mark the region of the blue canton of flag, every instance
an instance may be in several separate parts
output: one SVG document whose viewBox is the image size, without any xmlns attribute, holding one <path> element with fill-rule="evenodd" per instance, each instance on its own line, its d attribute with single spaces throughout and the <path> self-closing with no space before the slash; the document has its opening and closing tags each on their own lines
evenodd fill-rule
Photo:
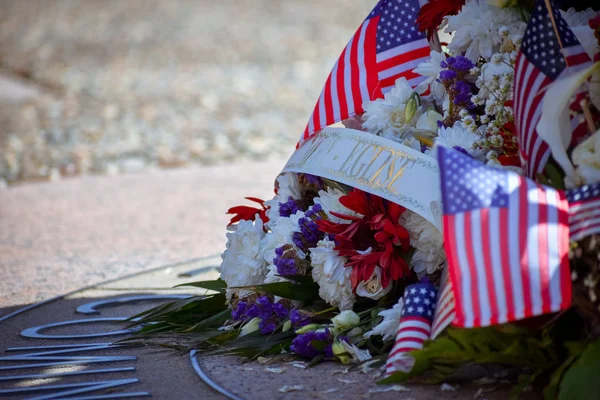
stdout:
<svg viewBox="0 0 600 400">
<path fill-rule="evenodd" d="M 433 285 L 427 282 L 407 286 L 404 293 L 402 315 L 394 345 L 391 351 L 386 364 L 386 372 L 388 375 L 398 371 L 409 372 L 413 365 L 414 359 L 408 353 L 412 351 L 421 349 L 425 340 L 430 338 L 432 322 L 437 299 L 437 291 Z"/>
<path fill-rule="evenodd" d="M 548 187 L 544 187 L 509 170 L 489 167 L 469 156 L 452 149 L 438 147 L 438 160 L 440 164 L 443 205 L 443 229 L 444 241 L 455 304 L 456 315 L 453 325 L 468 328 L 494 325 L 562 310 L 570 306 L 571 286 L 568 256 L 568 204 L 563 193 Z"/>
</svg>

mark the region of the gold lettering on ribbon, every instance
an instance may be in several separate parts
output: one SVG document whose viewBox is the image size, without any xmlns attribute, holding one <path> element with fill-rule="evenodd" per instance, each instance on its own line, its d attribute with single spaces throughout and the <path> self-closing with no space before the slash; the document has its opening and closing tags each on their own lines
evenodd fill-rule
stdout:
<svg viewBox="0 0 600 400">
<path fill-rule="evenodd" d="M 324 134 L 323 136 L 319 136 L 310 143 L 310 147 L 307 150 L 305 154 L 303 154 L 299 161 L 297 165 L 300 167 L 304 166 L 307 162 L 316 152 L 319 148 L 321 143 L 326 140 L 327 137 Z"/>
<path fill-rule="evenodd" d="M 411 192 L 417 184 L 425 179 L 433 180 L 438 179 L 436 160 L 405 146 L 354 130 L 334 128 L 326 128 L 296 151 L 284 169 L 285 172 L 307 173 L 317 175 L 349 185 L 398 203 L 422 215 L 439 227 L 440 216 L 434 213 L 429 204 L 440 203 L 438 189 L 432 185 L 416 195 Z"/>
<path fill-rule="evenodd" d="M 406 170 L 411 168 L 414 164 L 414 158 L 404 153 L 389 150 L 389 153 L 386 159 L 379 169 L 375 171 L 369 181 L 374 187 L 384 187 L 392 192 L 397 193 L 394 187 L 395 182 L 404 174 Z M 381 177 L 381 173 L 387 169 L 387 173 L 385 178 Z"/>
</svg>

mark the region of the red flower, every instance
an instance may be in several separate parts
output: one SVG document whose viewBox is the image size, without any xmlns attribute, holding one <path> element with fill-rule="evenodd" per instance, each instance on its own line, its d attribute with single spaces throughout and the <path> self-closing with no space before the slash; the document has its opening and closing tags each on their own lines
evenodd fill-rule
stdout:
<svg viewBox="0 0 600 400">
<path fill-rule="evenodd" d="M 326 220 L 317 221 L 320 231 L 335 235 L 336 249 L 341 256 L 347 257 L 349 261 L 346 267 L 352 267 L 351 280 L 353 291 L 361 281 L 367 281 L 372 275 L 377 266 L 382 267 L 382 286 L 386 288 L 392 282 L 410 274 L 409 266 L 403 255 L 407 253 L 410 248 L 410 241 L 408 231 L 399 224 L 399 219 L 405 208 L 376 196 L 355 189 L 347 195 L 340 198 L 340 203 L 349 209 L 363 215 L 363 217 L 356 217 L 332 212 L 336 217 L 349 221 L 348 223 L 336 223 Z"/>
<path fill-rule="evenodd" d="M 428 38 L 430 41 L 445 17 L 449 15 L 456 15 L 461 9 L 465 3 L 465 0 L 430 0 L 429 2 L 421 7 L 417 21 L 419 31 L 427 33 Z"/>
<path fill-rule="evenodd" d="M 248 206 L 238 206 L 230 208 L 227 212 L 227 214 L 235 214 L 231 219 L 228 226 L 232 225 L 242 220 L 254 220 L 256 214 L 258 213 L 261 220 L 265 223 L 269 221 L 269 219 L 266 214 L 267 208 L 264 204 L 264 200 L 258 198 L 250 197 L 245 197 L 245 199 L 255 202 L 260 204 L 261 208 L 252 207 Z"/>
</svg>

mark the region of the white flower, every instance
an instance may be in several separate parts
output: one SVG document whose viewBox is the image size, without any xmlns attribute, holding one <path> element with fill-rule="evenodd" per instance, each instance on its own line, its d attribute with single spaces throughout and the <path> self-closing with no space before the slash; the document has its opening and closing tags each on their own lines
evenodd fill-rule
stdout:
<svg viewBox="0 0 600 400">
<path fill-rule="evenodd" d="M 461 10 L 457 15 L 447 17 L 448 24 L 445 33 L 455 32 L 448 48 L 451 53 L 456 55 L 466 52 L 465 56 L 476 63 L 480 56 L 489 60 L 494 52 L 498 50 L 502 40 L 500 32 L 501 27 L 507 28 L 509 35 L 523 34 L 527 25 L 522 21 L 518 11 L 512 8 L 499 8 L 482 1 L 468 0 Z"/>
<path fill-rule="evenodd" d="M 352 216 L 358 216 L 359 214 L 345 207 L 340 203 L 339 198 L 347 194 L 336 188 L 327 188 L 327 191 L 321 189 L 318 193 L 318 197 L 314 198 L 314 204 L 320 204 L 323 210 L 327 215 L 330 221 L 337 223 L 348 222 L 331 214 L 332 211 L 341 214 Z"/>
<path fill-rule="evenodd" d="M 414 137 L 410 137 L 403 140 L 399 142 L 403 145 L 413 149 L 414 150 L 421 152 L 421 142 Z"/>
<path fill-rule="evenodd" d="M 301 186 L 295 173 L 283 173 L 277 177 L 276 181 L 278 186 L 278 192 L 274 198 L 265 202 L 266 206 L 271 207 L 267 210 L 266 214 L 269 219 L 268 226 L 270 228 L 280 219 L 279 208 L 279 203 L 284 203 L 288 201 L 291 196 L 294 199 L 301 199 L 302 196 L 301 191 Z"/>
<path fill-rule="evenodd" d="M 382 269 L 379 267 L 375 267 L 374 271 L 370 278 L 366 281 L 362 281 L 357 285 L 356 290 L 356 295 L 362 297 L 371 298 L 369 299 L 377 300 L 381 298 L 391 290 L 392 286 L 391 284 L 388 284 L 387 288 L 382 287 L 381 279 Z"/>
<path fill-rule="evenodd" d="M 583 183 L 589 184 L 593 183 L 600 182 L 600 130 L 597 130 L 594 134 L 575 147 L 572 154 L 573 163 L 577 166 L 576 169 L 577 175 L 582 179 Z"/>
<path fill-rule="evenodd" d="M 421 63 L 412 71 L 427 78 L 418 85 L 415 89 L 417 93 L 422 94 L 426 92 L 429 87 L 433 99 L 437 102 L 442 102 L 446 92 L 444 86 L 436 80 L 439 74 L 443 69 L 440 63 L 446 59 L 444 53 L 432 50 L 430 54 L 430 59 L 426 62 Z"/>
<path fill-rule="evenodd" d="M 484 159 L 482 152 L 474 147 L 476 143 L 480 140 L 480 136 L 470 130 L 459 121 L 449 128 L 443 127 L 439 129 L 438 136 L 435 141 L 435 146 L 443 146 L 451 148 L 456 147 L 462 148 L 475 158 L 480 160 Z M 434 151 L 434 157 L 438 152 Z"/>
<path fill-rule="evenodd" d="M 481 68 L 481 72 L 476 81 L 476 86 L 480 89 L 477 95 L 478 99 L 487 99 L 493 93 L 498 90 L 508 90 L 512 93 L 512 85 L 514 73 L 514 68 L 509 64 L 504 55 L 497 53 L 495 53 L 492 57 L 490 62 L 484 64 Z M 500 84 L 501 80 L 503 84 L 502 88 Z M 503 87 L 508 84 L 509 88 Z"/>
<path fill-rule="evenodd" d="M 352 287 L 350 279 L 351 268 L 346 268 L 347 258 L 339 256 L 337 251 L 333 249 L 336 243 L 326 238 L 317 243 L 317 247 L 309 249 L 311 256 L 312 276 L 314 280 L 319 286 L 319 294 L 322 299 L 333 306 L 337 306 L 342 310 L 351 310 L 355 301 L 355 297 L 352 291 Z"/>
<path fill-rule="evenodd" d="M 257 317 L 255 317 L 244 325 L 241 330 L 239 336 L 244 336 L 259 330 L 259 325 L 261 321 L 261 319 Z"/>
<path fill-rule="evenodd" d="M 575 26 L 571 28 L 572 31 L 584 49 L 592 60 L 599 51 L 598 42 L 594 35 L 594 31 L 587 25 L 583 25 L 581 26 Z"/>
<path fill-rule="evenodd" d="M 272 261 L 276 255 L 275 250 L 284 245 L 289 244 L 296 248 L 293 244 L 292 237 L 294 233 L 300 231 L 298 220 L 304 216 L 304 211 L 299 211 L 289 217 L 282 217 L 277 220 L 275 224 L 271 226 L 271 231 L 265 235 L 261 242 L 261 248 L 260 253 L 266 263 L 268 264 L 267 269 L 268 271 L 265 282 L 270 283 L 286 280 L 277 275 L 277 268 Z M 298 255 L 302 258 L 307 257 L 298 249 Z"/>
<path fill-rule="evenodd" d="M 402 314 L 403 304 L 403 300 L 401 297 L 396 304 L 392 308 L 378 312 L 378 315 L 384 318 L 383 320 L 371 330 L 365 333 L 363 337 L 368 338 L 374 335 L 380 335 L 384 341 L 389 340 L 394 340 L 397 334 Z"/>
<path fill-rule="evenodd" d="M 335 328 L 338 328 L 342 330 L 356 326 L 360 323 L 360 317 L 354 311 L 350 310 L 344 310 L 337 315 L 333 318 L 331 320 Z"/>
<path fill-rule="evenodd" d="M 347 364 L 351 362 L 361 362 L 369 360 L 373 357 L 368 350 L 361 350 L 356 346 L 349 343 L 344 340 L 333 342 L 332 349 L 334 355 L 338 357 L 343 364 Z M 347 356 L 349 354 L 350 358 Z"/>
<path fill-rule="evenodd" d="M 574 8 L 570 8 L 566 11 L 560 11 L 563 17 L 573 32 L 576 37 L 583 47 L 588 55 L 593 59 L 595 54 L 599 52 L 598 43 L 594 35 L 594 31 L 588 26 L 588 21 L 599 14 L 591 8 L 578 12 Z"/>
<path fill-rule="evenodd" d="M 442 266 L 445 260 L 445 255 L 443 247 L 443 237 L 439 230 L 430 222 L 426 219 L 414 212 L 407 209 L 400 218 L 400 224 L 406 228 L 409 232 L 411 245 L 416 249 L 411 260 L 411 266 L 416 273 L 420 276 L 433 273 Z"/>
<path fill-rule="evenodd" d="M 443 116 L 435 111 L 430 109 L 420 116 L 416 124 L 416 128 L 422 130 L 426 130 L 434 132 L 438 132 L 438 127 L 437 122 L 443 119 Z"/>
<path fill-rule="evenodd" d="M 222 262 L 220 268 L 221 279 L 225 281 L 229 287 L 254 285 L 263 283 L 267 272 L 266 268 L 267 264 L 261 255 L 260 244 L 265 235 L 261 219 L 257 216 L 255 221 L 242 220 L 235 227 L 235 231 L 227 233 L 227 241 L 226 249 L 222 255 Z M 229 299 L 234 291 L 227 291 Z"/>
<path fill-rule="evenodd" d="M 384 99 L 378 99 L 362 104 L 365 111 L 363 115 L 363 128 L 369 132 L 391 140 L 400 140 L 410 136 L 416 122 L 423 111 L 423 107 L 417 107 L 415 98 L 411 98 L 414 92 L 405 78 L 401 78 L 395 81 L 395 86 L 388 92 L 384 95 Z"/>
<path fill-rule="evenodd" d="M 583 11 L 578 11 L 572 7 L 566 11 L 560 10 L 561 15 L 570 27 L 588 25 L 588 21 L 598 15 L 598 12 L 593 10 L 592 8 L 588 8 Z"/>
</svg>

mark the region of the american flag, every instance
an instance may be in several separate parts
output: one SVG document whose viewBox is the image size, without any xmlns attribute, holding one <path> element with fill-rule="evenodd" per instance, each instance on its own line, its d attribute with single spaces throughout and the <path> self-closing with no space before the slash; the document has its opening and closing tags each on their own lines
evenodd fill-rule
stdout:
<svg viewBox="0 0 600 400">
<path fill-rule="evenodd" d="M 546 0 L 538 0 L 528 24 L 516 62 L 515 68 L 514 99 L 514 116 L 521 155 L 524 161 L 526 174 L 532 178 L 542 171 L 550 153 L 549 147 L 536 132 L 536 126 L 541 116 L 543 97 L 548 85 L 561 77 L 588 66 L 591 60 L 557 9 L 553 7 L 550 13 L 546 4 L 551 4 Z M 575 128 L 580 124 L 573 122 L 571 128 Z"/>
<path fill-rule="evenodd" d="M 441 334 L 447 326 L 451 324 L 455 318 L 455 305 L 454 296 L 452 290 L 452 286 L 448 271 L 448 268 L 445 268 L 442 275 L 442 279 L 440 285 L 440 291 L 435 309 L 431 333 L 431 340 L 433 340 Z"/>
<path fill-rule="evenodd" d="M 434 286 L 428 282 L 424 282 L 407 286 L 404 293 L 404 304 L 401 318 L 394 346 L 391 351 L 386 364 L 386 374 L 391 374 L 398 371 L 409 372 L 413 365 L 414 359 L 408 353 L 412 351 L 421 349 L 425 340 L 430 338 L 432 320 L 436 303 L 437 292 Z"/>
<path fill-rule="evenodd" d="M 566 196 L 569 203 L 569 219 L 570 239 L 576 241 L 590 235 L 600 233 L 600 183 L 593 184 L 584 186 L 566 191 Z"/>
<path fill-rule="evenodd" d="M 456 306 L 456 317 L 452 325 L 469 328 L 494 325 L 562 310 L 571 304 L 571 284 L 568 257 L 569 236 L 568 229 L 568 204 L 563 192 L 542 186 L 509 170 L 489 167 L 465 154 L 440 146 L 438 152 L 441 174 L 443 209 L 443 227 L 444 243 Z"/>
<path fill-rule="evenodd" d="M 430 49 L 425 34 L 418 31 L 416 21 L 420 6 L 418 0 L 381 0 L 358 29 L 343 51 L 329 75 L 305 130 L 301 142 L 306 140 L 327 126 L 363 112 L 363 103 L 381 97 L 394 86 L 395 81 L 401 77 L 405 77 L 413 88 L 426 78 L 411 71 L 420 63 L 429 59 Z"/>
</svg>

